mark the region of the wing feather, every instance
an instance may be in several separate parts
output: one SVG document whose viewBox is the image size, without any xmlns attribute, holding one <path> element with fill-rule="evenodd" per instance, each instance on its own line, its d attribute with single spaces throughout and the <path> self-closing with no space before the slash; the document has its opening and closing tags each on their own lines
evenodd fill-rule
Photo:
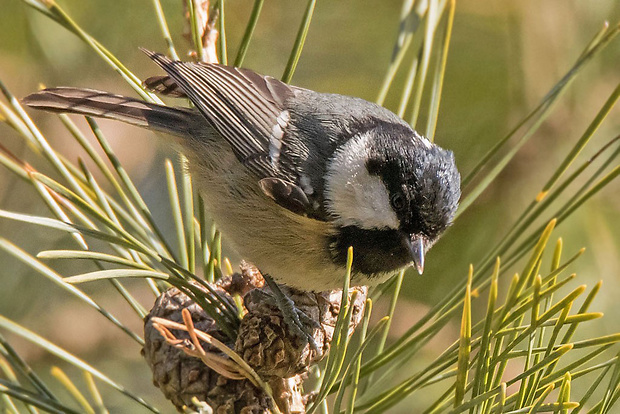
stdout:
<svg viewBox="0 0 620 414">
<path fill-rule="evenodd" d="M 154 77 L 145 84 L 161 92 L 168 92 L 176 96 L 186 95 L 212 126 L 228 142 L 239 161 L 255 175 L 263 191 L 281 205 L 300 215 L 300 202 L 307 202 L 306 212 L 311 209 L 307 197 L 299 195 L 303 193 L 300 183 L 301 174 L 288 141 L 294 138 L 287 135 L 287 129 L 290 118 L 285 102 L 299 90 L 271 77 L 262 76 L 250 70 L 212 64 L 174 61 L 160 54 L 144 51 L 153 60 L 167 73 L 168 77 Z M 290 203 L 285 200 L 287 196 L 291 197 Z M 268 187 L 265 183 L 272 183 Z"/>
</svg>

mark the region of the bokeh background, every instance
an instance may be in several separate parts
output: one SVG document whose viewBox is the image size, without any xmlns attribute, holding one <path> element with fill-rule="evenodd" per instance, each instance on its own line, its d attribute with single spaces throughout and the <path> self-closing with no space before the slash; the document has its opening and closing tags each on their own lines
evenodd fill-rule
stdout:
<svg viewBox="0 0 620 414">
<path fill-rule="evenodd" d="M 466 173 L 494 142 L 506 134 L 565 73 L 606 20 L 615 25 L 620 19 L 620 3 L 616 0 L 580 1 L 553 0 L 535 1 L 458 0 L 436 139 L 441 145 L 454 150 L 460 170 Z M 425 276 L 407 275 L 391 335 L 399 336 L 459 280 L 466 276 L 468 264 L 479 260 L 499 239 L 536 194 L 620 81 L 620 39 L 616 39 L 581 75 L 556 106 L 552 115 L 492 186 L 480 198 L 428 255 Z M 401 1 L 392 0 L 319 1 L 303 54 L 292 83 L 300 86 L 375 100 L 390 58 L 397 32 Z M 150 374 L 135 345 L 93 311 L 87 310 L 19 262 L 0 251 L 0 313 L 19 322 L 88 361 L 153 402 L 164 399 L 150 383 Z M 16 96 L 25 96 L 44 84 L 88 87 L 132 95 L 130 88 L 79 39 L 16 0 L 0 0 L 0 78 Z M 587 251 L 572 268 L 581 282 L 590 286 L 602 278 L 605 287 L 592 309 L 606 311 L 607 317 L 589 325 L 593 335 L 618 332 L 620 284 L 620 182 L 614 182 L 553 233 L 564 238 L 567 257 L 585 245 Z M 57 0 L 75 20 L 142 79 L 159 72 L 137 48 L 165 51 L 150 0 Z M 101 121 L 101 127 L 166 233 L 174 234 L 166 195 L 163 159 L 177 157 L 151 133 L 116 123 Z M 282 75 L 306 2 L 266 1 L 244 66 L 275 77 Z M 72 246 L 70 238 L 61 233 L 1 220 L 0 234 L 31 252 Z M 49 214 L 34 193 L 5 170 L 0 168 L 0 209 L 44 215 Z M 226 0 L 227 37 L 230 53 L 234 56 L 252 6 L 250 0 Z M 83 155 L 55 116 L 39 113 L 32 114 L 48 137 L 70 160 Z M 83 288 L 122 317 L 127 324 L 140 331 L 140 322 L 121 298 L 97 284 Z M 162 0 L 178 51 L 186 52 L 188 44 L 183 37 L 182 0 Z M 614 109 L 584 152 L 581 161 L 620 132 L 620 108 Z M 41 159 L 30 151 L 6 125 L 0 124 L 0 143 L 45 171 Z M 458 336 L 457 320 L 421 353 L 420 359 L 433 356 Z M 18 341 L 18 348 L 34 366 L 46 370 L 54 361 L 35 347 Z M 123 412 L 124 398 L 114 394 L 107 403 L 112 412 Z M 419 398 L 393 412 L 413 412 L 428 401 Z M 53 266 L 65 275 L 79 273 L 80 267 L 60 263 Z M 398 95 L 390 94 L 384 105 L 394 110 L 398 107 Z M 148 308 L 154 298 L 146 291 L 137 294 Z M 379 302 L 377 315 L 387 305 Z M 399 76 L 396 89 L 405 81 Z"/>
</svg>

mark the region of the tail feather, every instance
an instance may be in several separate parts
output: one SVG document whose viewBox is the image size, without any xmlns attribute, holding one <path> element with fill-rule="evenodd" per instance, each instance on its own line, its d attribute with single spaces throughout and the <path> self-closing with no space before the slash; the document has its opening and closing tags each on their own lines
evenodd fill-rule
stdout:
<svg viewBox="0 0 620 414">
<path fill-rule="evenodd" d="M 137 126 L 182 136 L 191 135 L 191 129 L 201 122 L 197 118 L 201 116 L 196 112 L 189 109 L 168 107 L 161 105 L 149 103 L 135 99 L 96 90 L 66 87 L 60 87 L 41 90 L 24 98 L 22 102 L 28 106 L 53 112 L 68 113 L 118 120 Z"/>
</svg>

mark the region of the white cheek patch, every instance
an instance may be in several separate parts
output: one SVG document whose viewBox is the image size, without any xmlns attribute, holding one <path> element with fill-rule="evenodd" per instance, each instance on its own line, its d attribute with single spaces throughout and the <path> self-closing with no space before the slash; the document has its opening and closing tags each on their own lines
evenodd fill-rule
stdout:
<svg viewBox="0 0 620 414">
<path fill-rule="evenodd" d="M 388 191 L 380 177 L 368 174 L 366 163 L 368 156 L 368 134 L 363 134 L 351 139 L 336 152 L 328 167 L 326 181 L 326 194 L 329 212 L 334 215 L 337 223 L 343 226 L 354 225 L 366 229 L 399 229 L 399 221 L 390 204 Z"/>
</svg>

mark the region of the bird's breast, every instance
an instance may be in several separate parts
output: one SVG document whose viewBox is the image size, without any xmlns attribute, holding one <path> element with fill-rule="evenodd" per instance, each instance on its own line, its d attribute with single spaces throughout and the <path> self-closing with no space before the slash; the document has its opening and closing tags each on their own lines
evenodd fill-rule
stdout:
<svg viewBox="0 0 620 414">
<path fill-rule="evenodd" d="M 217 148 L 213 143 L 205 144 L 203 149 L 194 147 L 202 143 L 184 144 L 194 146 L 183 151 L 189 158 L 189 167 L 196 187 L 203 196 L 205 207 L 221 232 L 224 239 L 241 257 L 257 266 L 261 271 L 270 275 L 277 281 L 302 290 L 317 291 L 337 289 L 341 287 L 346 271 L 345 267 L 333 261 L 329 248 L 329 237 L 332 232 L 331 223 L 313 219 L 295 214 L 278 205 L 261 191 L 256 178 L 244 166 L 240 165 L 234 154 L 225 147 Z"/>
</svg>

